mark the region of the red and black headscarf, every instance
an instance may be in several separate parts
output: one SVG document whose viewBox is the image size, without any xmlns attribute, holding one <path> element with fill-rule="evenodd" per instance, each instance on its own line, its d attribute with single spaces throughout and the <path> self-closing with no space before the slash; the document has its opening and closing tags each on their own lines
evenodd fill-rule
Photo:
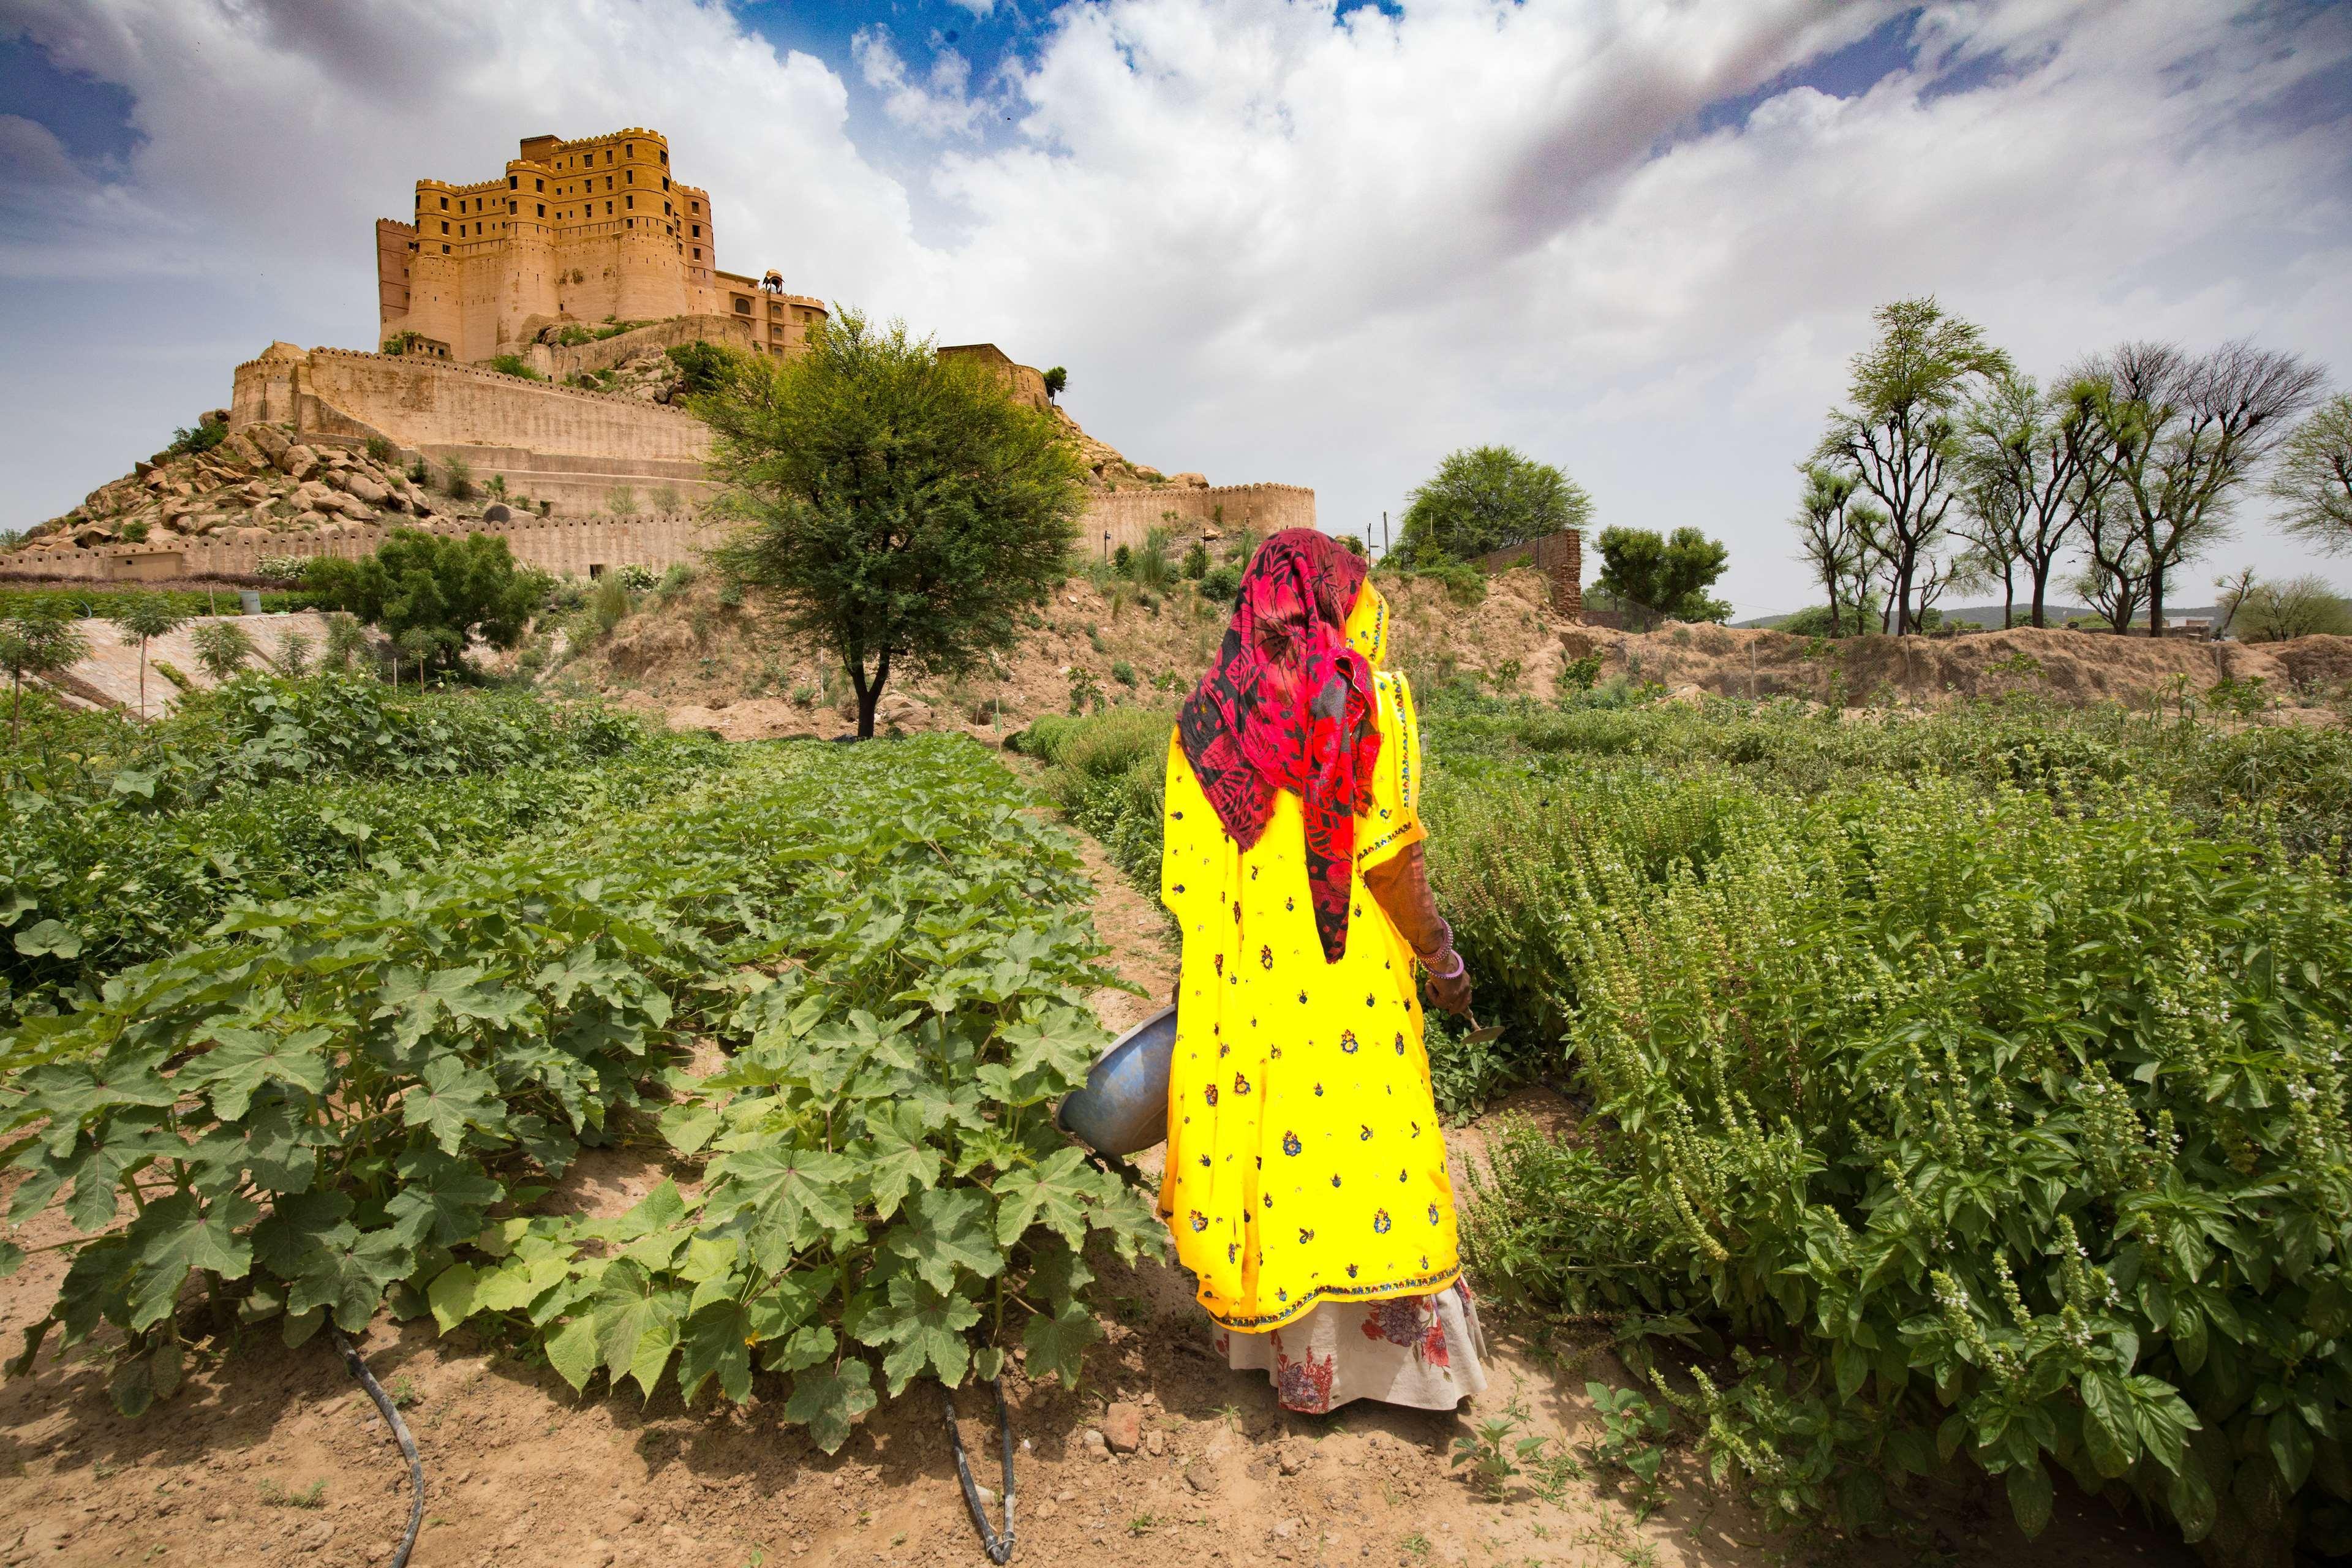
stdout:
<svg viewBox="0 0 2352 1568">
<path fill-rule="evenodd" d="M 1365 562 L 1314 529 L 1291 529 L 1268 537 L 1249 563 L 1218 658 L 1179 713 L 1178 735 L 1200 784 L 1228 836 L 1245 852 L 1256 843 L 1273 812 L 1277 790 L 1292 790 L 1302 801 L 1310 900 L 1326 962 L 1337 962 L 1345 951 L 1354 851 L 1354 817 L 1368 807 L 1380 742 L 1370 667 L 1347 642 L 1343 628 L 1367 571 Z"/>
</svg>

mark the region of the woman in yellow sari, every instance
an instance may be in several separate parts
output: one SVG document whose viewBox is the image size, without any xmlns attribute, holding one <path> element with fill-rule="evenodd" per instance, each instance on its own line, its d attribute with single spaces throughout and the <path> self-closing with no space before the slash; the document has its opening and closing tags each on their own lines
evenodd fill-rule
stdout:
<svg viewBox="0 0 2352 1568">
<path fill-rule="evenodd" d="M 1359 1397 L 1444 1410 L 1484 1387 L 1477 1315 L 1460 1277 L 1454 1202 L 1428 1071 L 1414 969 L 1426 968 L 1433 1003 L 1466 1015 L 1470 984 L 1427 890 L 1417 809 L 1422 767 L 1410 687 L 1382 669 L 1391 618 L 1361 561 L 1312 529 L 1274 534 L 1252 560 L 1218 658 L 1183 709 L 1168 756 L 1162 894 L 1182 933 L 1166 1168 L 1158 1205 L 1232 1366 L 1268 1372 L 1286 1407 L 1322 1413 Z"/>
</svg>

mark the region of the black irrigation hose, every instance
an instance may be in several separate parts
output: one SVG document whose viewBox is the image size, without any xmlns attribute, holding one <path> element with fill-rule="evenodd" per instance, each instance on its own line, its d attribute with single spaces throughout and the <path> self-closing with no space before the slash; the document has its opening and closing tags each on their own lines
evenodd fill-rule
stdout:
<svg viewBox="0 0 2352 1568">
<path fill-rule="evenodd" d="M 405 1534 L 392 1559 L 391 1568 L 405 1568 L 421 1529 L 424 1507 L 424 1474 L 418 1449 L 396 1406 L 369 1370 L 347 1336 L 331 1322 L 329 1329 L 351 1374 L 361 1384 L 389 1426 L 409 1465 L 412 1491 L 412 1507 Z M 1011 1449 L 1007 1447 L 1008 1478 Z M 1009 1497 L 1008 1493 L 1008 1537 L 1009 1541 Z"/>
<path fill-rule="evenodd" d="M 1014 1544 L 1013 1513 L 1014 1506 L 1013 1442 L 1006 1403 L 1000 1380 L 990 1380 L 995 1397 L 1002 1451 L 1003 1508 L 1003 1534 L 992 1530 L 973 1479 L 959 1430 L 952 1390 L 942 1384 L 944 1416 L 948 1436 L 967 1510 L 981 1536 L 983 1547 L 992 1563 L 1002 1565 L 1009 1562 Z"/>
</svg>

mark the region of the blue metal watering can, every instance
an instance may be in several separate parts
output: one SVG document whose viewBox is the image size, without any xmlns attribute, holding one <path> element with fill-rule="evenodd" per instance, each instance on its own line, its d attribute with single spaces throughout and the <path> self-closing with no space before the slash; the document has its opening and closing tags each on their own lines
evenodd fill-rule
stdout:
<svg viewBox="0 0 2352 1568">
<path fill-rule="evenodd" d="M 1167 1100 L 1177 1021 L 1177 1008 L 1171 1004 L 1148 1017 L 1114 1041 L 1089 1072 L 1086 1085 L 1064 1098 L 1056 1120 L 1066 1131 L 1105 1155 L 1125 1157 L 1164 1142 L 1167 1132 Z"/>
</svg>

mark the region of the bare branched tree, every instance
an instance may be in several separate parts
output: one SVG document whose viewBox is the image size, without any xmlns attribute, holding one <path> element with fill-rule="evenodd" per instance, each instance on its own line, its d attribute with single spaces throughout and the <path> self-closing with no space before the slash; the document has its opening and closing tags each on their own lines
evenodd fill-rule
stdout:
<svg viewBox="0 0 2352 1568">
<path fill-rule="evenodd" d="M 1948 472 L 1958 451 L 1957 418 L 1973 388 L 2011 371 L 2009 357 L 1986 342 L 1981 328 L 1945 313 L 1933 298 L 1896 301 L 1874 311 L 1879 341 L 1853 360 L 1848 407 L 1833 410 L 1814 460 L 1845 468 L 1885 510 L 1885 542 L 1894 631 L 1907 632 L 1916 625 L 1912 598 L 1915 583 L 1941 533 L 1953 497 Z"/>
<path fill-rule="evenodd" d="M 2099 388 L 2092 402 L 2103 432 L 2103 461 L 2118 494 L 2130 509 L 2145 564 L 2151 636 L 2162 636 L 2165 584 L 2173 569 L 2195 561 L 2229 533 L 2236 497 L 2260 465 L 2288 437 L 2294 419 L 2318 399 L 2324 373 L 2292 354 L 2263 350 L 2241 340 L 2197 358 L 2167 342 L 2130 342 L 2090 362 L 2084 372 Z"/>
</svg>

